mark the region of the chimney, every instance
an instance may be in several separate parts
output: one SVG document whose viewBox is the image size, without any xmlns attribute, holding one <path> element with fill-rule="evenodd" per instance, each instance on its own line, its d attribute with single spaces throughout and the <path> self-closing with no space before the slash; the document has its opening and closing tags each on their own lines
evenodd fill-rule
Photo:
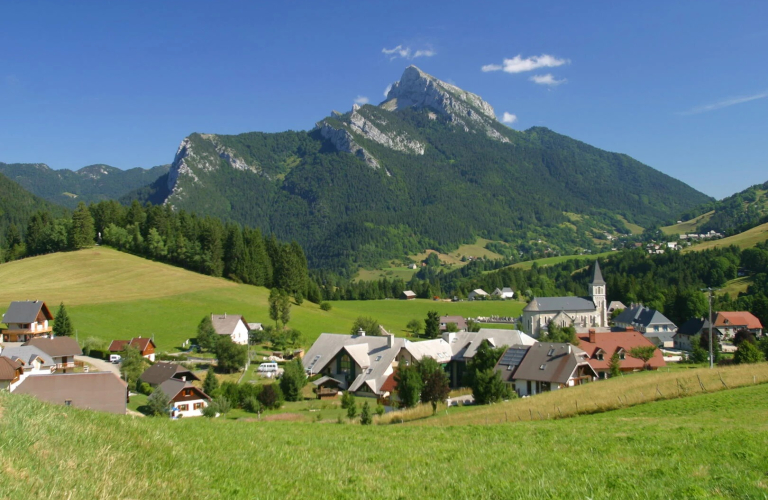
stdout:
<svg viewBox="0 0 768 500">
<path fill-rule="evenodd" d="M 186 383 L 186 375 L 182 376 L 182 381 L 185 381 Z"/>
<path fill-rule="evenodd" d="M 387 336 L 387 344 L 389 348 L 393 348 L 394 344 L 394 335 L 390 334 L 388 335 Z"/>
<path fill-rule="evenodd" d="M 363 338 L 366 334 L 366 332 L 361 328 L 360 328 L 357 333 L 358 333 L 358 336 L 363 336 Z"/>
<path fill-rule="evenodd" d="M 588 334 L 589 332 L 589 342 L 594 344 L 595 342 L 596 344 L 596 330 L 594 329 L 589 329 Z"/>
<path fill-rule="evenodd" d="M 627 326 L 625 329 L 626 332 L 632 332 L 634 331 L 634 327 L 632 326 Z"/>
</svg>

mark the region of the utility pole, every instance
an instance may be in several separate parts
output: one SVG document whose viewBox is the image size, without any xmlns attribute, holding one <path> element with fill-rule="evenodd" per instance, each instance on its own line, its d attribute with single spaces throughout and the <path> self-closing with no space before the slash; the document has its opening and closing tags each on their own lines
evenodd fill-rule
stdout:
<svg viewBox="0 0 768 500">
<path fill-rule="evenodd" d="M 710 369 L 712 369 L 714 365 L 713 334 L 712 306 L 713 292 L 720 289 L 714 289 L 710 287 L 700 290 L 709 292 L 709 353 Z"/>
</svg>

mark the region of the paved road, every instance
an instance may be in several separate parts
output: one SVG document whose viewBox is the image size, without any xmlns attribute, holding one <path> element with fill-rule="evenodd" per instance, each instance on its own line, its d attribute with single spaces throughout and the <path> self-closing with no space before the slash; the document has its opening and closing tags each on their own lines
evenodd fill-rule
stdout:
<svg viewBox="0 0 768 500">
<path fill-rule="evenodd" d="M 120 375 L 119 364 L 114 364 L 110 362 L 103 360 L 86 356 L 75 356 L 75 360 L 84 362 L 89 364 L 98 371 L 109 371 L 115 373 L 119 377 Z"/>
</svg>

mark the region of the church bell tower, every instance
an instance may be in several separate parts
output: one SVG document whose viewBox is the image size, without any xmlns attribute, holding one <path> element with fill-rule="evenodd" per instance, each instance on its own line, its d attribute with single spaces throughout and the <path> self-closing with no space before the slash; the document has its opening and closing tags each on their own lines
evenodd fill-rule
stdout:
<svg viewBox="0 0 768 500">
<path fill-rule="evenodd" d="M 599 327 L 608 327 L 606 297 L 606 283 L 603 278 L 599 264 L 596 260 L 595 263 L 593 278 L 590 287 L 590 295 L 596 307 L 597 321 Z"/>
</svg>

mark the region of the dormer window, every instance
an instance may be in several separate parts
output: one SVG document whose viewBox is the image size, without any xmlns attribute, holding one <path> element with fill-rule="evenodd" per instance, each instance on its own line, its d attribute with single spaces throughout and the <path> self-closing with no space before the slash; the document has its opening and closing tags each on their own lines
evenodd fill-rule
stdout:
<svg viewBox="0 0 768 500">
<path fill-rule="evenodd" d="M 598 350 L 595 354 L 595 359 L 602 361 L 604 360 L 604 351 L 602 350 Z"/>
</svg>

